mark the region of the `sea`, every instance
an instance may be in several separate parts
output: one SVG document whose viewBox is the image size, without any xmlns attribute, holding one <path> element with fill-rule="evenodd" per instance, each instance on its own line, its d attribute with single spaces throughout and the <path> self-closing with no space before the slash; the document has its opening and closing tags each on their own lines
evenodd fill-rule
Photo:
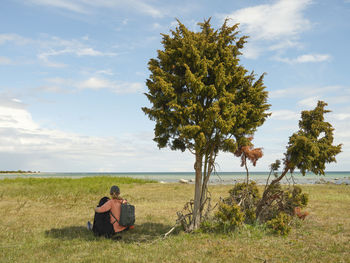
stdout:
<svg viewBox="0 0 350 263">
<path fill-rule="evenodd" d="M 0 174 L 0 179 L 11 178 L 72 178 L 95 177 L 101 176 L 118 177 L 127 177 L 154 180 L 163 183 L 176 183 L 184 180 L 193 183 L 195 178 L 195 172 L 101 172 L 77 173 L 41 172 L 39 173 L 13 174 Z M 335 184 L 343 184 L 350 185 L 350 171 L 329 171 L 322 175 L 316 175 L 308 172 L 304 177 L 299 171 L 292 174 L 294 175 L 289 174 L 280 182 L 283 184 L 322 184 L 326 183 Z M 208 184 L 232 184 L 245 181 L 247 177 L 245 172 L 220 172 L 212 174 Z M 265 184 L 269 176 L 269 172 L 251 172 L 248 179 L 256 181 L 259 184 Z M 270 174 L 270 181 L 275 177 Z"/>
</svg>

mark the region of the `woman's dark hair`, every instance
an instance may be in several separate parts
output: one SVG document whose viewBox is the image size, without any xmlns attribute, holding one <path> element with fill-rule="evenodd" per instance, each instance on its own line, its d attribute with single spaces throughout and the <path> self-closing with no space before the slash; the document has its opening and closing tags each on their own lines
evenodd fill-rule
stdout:
<svg viewBox="0 0 350 263">
<path fill-rule="evenodd" d="M 110 194 L 112 195 L 113 193 L 120 194 L 120 190 L 118 186 L 114 185 L 113 185 L 110 190 Z"/>
</svg>

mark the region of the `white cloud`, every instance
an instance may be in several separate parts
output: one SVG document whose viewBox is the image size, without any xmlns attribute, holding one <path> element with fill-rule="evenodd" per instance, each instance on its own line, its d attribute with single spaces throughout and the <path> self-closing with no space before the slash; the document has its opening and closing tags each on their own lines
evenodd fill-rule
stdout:
<svg viewBox="0 0 350 263">
<path fill-rule="evenodd" d="M 5 57 L 1 57 L 0 55 L 0 65 L 8 65 L 12 64 L 12 63 L 11 59 Z"/>
<path fill-rule="evenodd" d="M 52 37 L 48 39 L 41 40 L 39 44 L 45 51 L 41 51 L 37 56 L 40 60 L 44 62 L 47 66 L 54 67 L 64 67 L 65 64 L 53 62 L 48 59 L 51 57 L 63 55 L 69 54 L 70 55 L 74 55 L 79 57 L 86 56 L 115 56 L 118 54 L 111 52 L 104 52 L 100 51 L 88 46 L 83 42 L 77 39 L 67 40 L 56 37 Z M 84 36 L 83 39 L 87 39 Z"/>
<path fill-rule="evenodd" d="M 136 134 L 124 134 L 117 137 L 90 136 L 54 129 L 42 128 L 33 118 L 29 111 L 24 108 L 20 100 L 12 98 L 11 103 L 17 106 L 0 106 L 0 164 L 5 171 L 14 169 L 49 171 L 67 172 L 78 171 L 112 171 L 116 172 L 131 171 L 192 171 L 194 159 L 192 154 L 172 151 L 168 149 L 157 150 L 156 144 L 152 141 L 153 132 L 140 132 Z M 264 146 L 264 157 L 253 170 L 266 170 L 269 164 L 277 158 L 281 158 L 283 153 L 287 138 L 281 139 L 269 136 L 255 137 L 256 146 Z M 343 149 L 345 153 L 349 144 L 349 134 L 348 115 L 345 119 L 335 122 L 335 139 L 344 144 Z M 220 153 L 218 162 L 222 171 L 241 170 L 238 159 L 229 154 Z M 295 113 L 287 110 L 273 111 L 272 118 L 290 120 Z M 338 158 L 343 164 L 347 161 L 343 154 Z M 273 128 L 272 135 L 277 130 Z M 169 160 L 172 161 L 169 167 Z"/>
<path fill-rule="evenodd" d="M 306 98 L 299 101 L 298 104 L 301 106 L 305 106 L 311 108 L 313 108 L 317 106 L 318 99 L 319 100 L 321 99 L 318 97 L 308 97 L 310 98 Z"/>
<path fill-rule="evenodd" d="M 334 114 L 331 114 L 331 117 L 337 120 L 341 121 L 345 120 L 350 119 L 350 113 L 338 113 Z M 347 132 L 349 135 L 350 137 L 350 133 L 348 130 Z"/>
<path fill-rule="evenodd" d="M 76 88 L 74 86 L 76 83 L 70 79 L 66 79 L 58 77 L 54 78 L 50 78 L 43 80 L 47 83 L 45 83 L 40 86 L 35 88 L 34 91 L 37 92 L 42 92 L 57 93 L 61 94 L 74 92 Z"/>
<path fill-rule="evenodd" d="M 113 84 L 110 82 L 104 79 L 97 78 L 93 77 L 92 77 L 88 79 L 79 83 L 78 86 L 79 88 L 84 89 L 97 89 L 108 88 L 112 86 Z"/>
<path fill-rule="evenodd" d="M 96 13 L 99 8 L 106 9 L 129 9 L 134 10 L 139 13 L 141 13 L 155 17 L 163 17 L 164 13 L 158 8 L 152 5 L 147 3 L 147 1 L 139 0 L 120 1 L 112 0 L 102 0 L 98 1 L 82 0 L 29 0 L 33 4 L 46 6 L 83 14 L 92 13 Z"/>
<path fill-rule="evenodd" d="M 117 81 L 99 77 L 97 76 L 93 76 L 81 81 L 76 81 L 71 79 L 57 78 L 46 79 L 47 84 L 45 84 L 35 89 L 38 91 L 42 91 L 58 93 L 64 93 L 73 92 L 79 90 L 96 90 L 107 89 L 115 93 L 121 94 L 132 93 L 138 93 L 142 92 L 144 88 L 144 84 L 140 82 Z"/>
<path fill-rule="evenodd" d="M 327 97 L 323 99 L 328 102 L 336 105 L 341 104 L 345 104 L 349 105 L 350 100 L 350 96 L 342 95 L 337 95 L 339 96 Z"/>
<path fill-rule="evenodd" d="M 158 23 L 153 23 L 152 26 L 153 31 L 154 30 L 158 30 L 164 28 Z"/>
<path fill-rule="evenodd" d="M 273 111 L 271 117 L 270 117 L 271 119 L 282 120 L 294 120 L 299 118 L 300 116 L 301 115 L 293 111 L 287 110 L 275 110 L 277 111 Z"/>
<path fill-rule="evenodd" d="M 49 67 L 58 68 L 63 68 L 67 66 L 67 64 L 58 62 L 54 62 L 49 60 L 47 55 L 43 53 L 44 54 L 39 54 L 38 57 L 41 61 L 42 62 L 43 62 L 45 66 Z"/>
<path fill-rule="evenodd" d="M 96 74 L 111 75 L 109 76 L 114 75 L 113 71 L 110 69 L 103 69 L 105 70 L 100 70 L 96 71 Z"/>
<path fill-rule="evenodd" d="M 76 84 L 73 80 L 57 77 L 55 78 L 51 78 L 45 79 L 46 83 L 34 89 L 35 92 L 44 92 L 57 93 L 64 94 L 71 93 L 75 91 L 74 85 Z"/>
<path fill-rule="evenodd" d="M 297 48 L 299 48 L 303 45 L 299 42 L 294 40 L 288 39 L 275 43 L 273 43 L 273 44 L 269 46 L 269 50 L 274 51 L 284 49 L 296 47 Z"/>
<path fill-rule="evenodd" d="M 290 48 L 300 48 L 301 44 L 298 40 L 301 33 L 311 28 L 311 22 L 303 16 L 303 12 L 310 4 L 312 0 L 277 0 L 270 4 L 264 4 L 240 9 L 229 14 L 221 15 L 221 19 L 229 18 L 229 24 L 239 23 L 242 32 L 250 36 L 249 43 L 262 51 L 258 53 L 256 51 L 254 55 L 250 55 L 245 57 L 255 59 L 262 53 L 263 50 L 276 52 Z M 249 52 L 249 48 L 243 52 L 245 56 L 245 52 Z"/>
<path fill-rule="evenodd" d="M 349 90 L 349 88 L 342 86 L 336 85 L 332 85 L 334 86 L 316 87 L 307 86 L 305 87 L 297 87 L 282 89 L 277 90 L 273 90 L 269 92 L 269 97 L 272 98 L 294 97 L 304 96 L 311 96 L 318 95 L 316 96 L 320 97 L 323 95 L 328 94 L 327 99 L 331 98 L 331 95 L 334 95 L 335 93 L 336 92 Z M 343 96 L 339 97 L 332 97 L 335 101 L 339 100 L 339 104 L 343 100 L 348 98 L 348 96 Z"/>
<path fill-rule="evenodd" d="M 300 63 L 311 63 L 329 61 L 331 58 L 331 56 L 327 54 L 303 54 L 305 55 L 297 56 L 299 57 L 293 59 L 287 58 L 278 58 L 277 56 L 276 60 L 287 63 L 291 64 Z"/>
<path fill-rule="evenodd" d="M 41 87 L 37 87 L 35 90 L 35 91 L 44 92 L 56 93 L 60 93 L 64 90 L 62 88 L 55 86 L 39 86 Z"/>
<path fill-rule="evenodd" d="M 174 152 L 167 149 L 161 151 L 157 149 L 156 144 L 152 141 L 153 133 L 127 134 L 116 137 L 88 136 L 64 131 L 57 129 L 47 129 L 43 128 L 34 121 L 29 111 L 23 108 L 8 106 L 0 106 L 0 165 L 5 170 L 15 170 L 19 169 L 30 170 L 71 172 L 74 171 L 99 171 L 99 170 L 119 172 L 128 171 L 163 171 L 171 169 L 174 171 L 187 171 L 193 167 L 194 158 L 187 153 Z M 168 168 L 168 160 L 172 160 L 174 168 Z"/>
<path fill-rule="evenodd" d="M 300 56 L 296 58 L 296 62 L 299 63 L 313 62 L 317 62 L 328 61 L 331 57 L 330 55 L 326 54 L 306 54 L 301 56 Z"/>
<path fill-rule="evenodd" d="M 21 103 L 23 102 L 19 99 L 13 98 L 12 101 L 17 103 Z"/>
<path fill-rule="evenodd" d="M 310 28 L 310 21 L 303 17 L 302 13 L 311 2 L 311 0 L 279 0 L 272 4 L 266 4 L 240 9 L 226 16 L 231 19 L 232 19 L 233 23 L 240 23 L 245 32 L 257 39 L 271 40 L 284 38 L 293 36 L 297 36 L 301 32 Z"/>
<path fill-rule="evenodd" d="M 0 128 L 12 128 L 26 130 L 33 130 L 38 128 L 38 127 L 33 121 L 30 114 L 24 109 L 9 107 L 0 106 Z"/>
<path fill-rule="evenodd" d="M 262 49 L 257 45 L 249 42 L 245 45 L 244 49 L 243 56 L 249 59 L 255 59 L 259 57 L 262 52 Z"/>
<path fill-rule="evenodd" d="M 349 99 L 349 97 L 346 97 L 347 100 L 342 100 L 342 98 L 341 96 L 329 97 L 322 97 L 317 96 L 313 97 L 309 97 L 298 101 L 298 105 L 305 107 L 311 108 L 315 108 L 317 106 L 317 102 L 321 100 L 321 101 L 325 101 L 331 108 L 331 110 L 336 107 L 337 109 L 338 111 L 339 109 L 340 108 L 336 106 L 338 106 L 343 103 L 348 105 Z M 332 114 L 336 119 L 341 120 L 346 119 L 348 115 L 347 113 L 342 113 L 340 114 Z"/>
<path fill-rule="evenodd" d="M 4 44 L 8 42 L 11 42 L 16 44 L 17 45 L 25 45 L 32 42 L 32 40 L 21 36 L 17 34 L 0 34 L 0 45 Z"/>
<path fill-rule="evenodd" d="M 135 93 L 140 92 L 142 91 L 144 86 L 142 83 L 136 82 L 115 82 L 105 79 L 96 77 L 92 77 L 84 81 L 80 82 L 76 85 L 79 89 L 96 89 L 94 90 L 103 89 L 109 89 L 116 93 Z"/>
<path fill-rule="evenodd" d="M 56 8 L 66 9 L 67 10 L 80 13 L 88 13 L 88 12 L 84 6 L 79 3 L 79 1 L 75 1 L 78 3 L 74 3 L 74 1 L 68 0 L 29 0 L 34 4 L 48 6 Z"/>
<path fill-rule="evenodd" d="M 153 17 L 163 17 L 164 15 L 164 14 L 161 10 L 156 8 L 153 6 L 148 4 L 144 1 L 140 0 L 129 0 L 128 3 L 134 10 L 134 8 L 138 11 L 145 14 L 149 15 Z"/>
<path fill-rule="evenodd" d="M 79 39 L 63 39 L 55 36 L 41 35 L 38 39 L 33 39 L 25 38 L 19 35 L 15 34 L 0 34 L 0 45 L 8 43 L 12 43 L 16 45 L 28 45 L 32 47 L 37 54 L 37 58 L 47 66 L 61 68 L 66 66 L 66 64 L 59 62 L 54 62 L 50 60 L 51 57 L 55 57 L 65 55 L 73 55 L 79 57 L 88 56 L 93 57 L 104 56 L 108 57 L 112 57 L 118 55 L 114 52 L 111 52 L 98 50 L 88 45 L 89 38 L 85 36 Z M 0 64 L 7 64 L 11 62 L 8 59 L 0 56 Z"/>
</svg>

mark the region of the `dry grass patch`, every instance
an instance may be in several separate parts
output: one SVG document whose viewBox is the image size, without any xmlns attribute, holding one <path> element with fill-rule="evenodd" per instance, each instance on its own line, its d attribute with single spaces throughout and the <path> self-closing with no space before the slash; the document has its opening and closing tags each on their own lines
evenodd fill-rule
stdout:
<svg viewBox="0 0 350 263">
<path fill-rule="evenodd" d="M 176 219 L 176 211 L 181 210 L 184 204 L 193 197 L 194 185 L 147 183 L 143 181 L 106 178 L 64 179 L 17 179 L 0 181 L 0 210 L 2 211 L 0 219 L 0 262 L 172 262 L 264 262 L 336 262 L 350 262 L 350 186 L 323 185 L 301 186 L 310 196 L 310 202 L 307 209 L 311 214 L 303 222 L 295 220 L 295 225 L 290 235 L 285 238 L 269 234 L 263 226 L 246 226 L 228 235 L 199 233 L 186 234 L 178 230 L 165 240 L 160 237 L 172 227 Z M 125 233 L 121 242 L 95 237 L 85 227 L 86 221 L 93 218 L 93 208 L 101 197 L 108 194 L 109 188 L 113 184 L 119 185 L 123 196 L 136 206 L 136 230 Z M 232 186 L 209 186 L 214 202 L 227 195 Z"/>
</svg>

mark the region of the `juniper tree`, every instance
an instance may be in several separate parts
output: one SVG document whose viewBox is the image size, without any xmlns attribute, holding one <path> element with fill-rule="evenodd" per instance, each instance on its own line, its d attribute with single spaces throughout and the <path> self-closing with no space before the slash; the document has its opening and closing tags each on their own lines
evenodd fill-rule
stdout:
<svg viewBox="0 0 350 263">
<path fill-rule="evenodd" d="M 267 93 L 263 81 L 264 74 L 257 79 L 254 73 L 249 73 L 240 63 L 241 50 L 246 42 L 246 36 L 238 37 L 238 23 L 230 27 L 226 20 L 218 30 L 211 28 L 210 19 L 198 24 L 200 28 L 199 32 L 190 31 L 177 19 L 178 25 L 175 30 L 171 30 L 171 34 L 162 34 L 162 41 L 163 49 L 158 51 L 158 58 L 151 58 L 148 64 L 151 74 L 146 83 L 149 92 L 145 93 L 152 106 L 142 108 L 145 114 L 152 120 L 156 122 L 154 132 L 154 141 L 157 142 L 159 148 L 169 147 L 173 150 L 190 151 L 195 157 L 195 187 L 193 216 L 191 220 L 190 230 L 197 229 L 201 221 L 203 208 L 206 201 L 208 180 L 214 168 L 214 163 L 219 151 L 235 152 L 239 145 L 249 145 L 250 143 L 247 137 L 255 132 L 258 126 L 263 124 L 268 115 Z"/>
<path fill-rule="evenodd" d="M 336 162 L 336 155 L 341 152 L 342 145 L 333 145 L 334 138 L 333 133 L 334 129 L 330 123 L 325 121 L 324 114 L 331 111 L 324 109 L 328 104 L 322 101 L 318 101 L 317 105 L 314 110 L 306 111 L 302 111 L 299 123 L 299 131 L 295 132 L 289 139 L 285 155 L 283 162 L 284 166 L 280 175 L 276 173 L 276 177 L 266 188 L 260 201 L 257 206 L 256 213 L 256 219 L 260 216 L 263 206 L 265 206 L 272 189 L 285 177 L 288 172 L 293 173 L 295 169 L 299 169 L 301 173 L 305 176 L 306 172 L 311 172 L 317 175 L 324 175 L 326 163 Z M 271 170 L 277 170 L 280 165 L 280 161 L 278 160 L 273 164 L 271 166 Z"/>
</svg>

